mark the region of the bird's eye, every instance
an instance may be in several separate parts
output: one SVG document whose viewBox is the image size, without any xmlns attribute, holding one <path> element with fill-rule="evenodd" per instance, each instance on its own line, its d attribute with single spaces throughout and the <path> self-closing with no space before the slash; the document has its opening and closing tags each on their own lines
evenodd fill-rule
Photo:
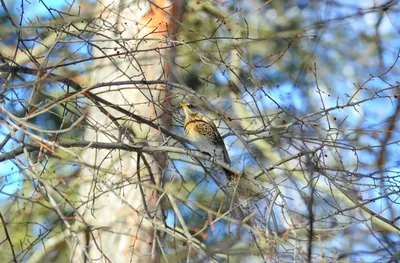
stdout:
<svg viewBox="0 0 400 263">
<path fill-rule="evenodd" d="M 193 107 L 194 109 L 194 105 L 190 104 L 189 103 L 188 108 L 192 109 Z"/>
</svg>

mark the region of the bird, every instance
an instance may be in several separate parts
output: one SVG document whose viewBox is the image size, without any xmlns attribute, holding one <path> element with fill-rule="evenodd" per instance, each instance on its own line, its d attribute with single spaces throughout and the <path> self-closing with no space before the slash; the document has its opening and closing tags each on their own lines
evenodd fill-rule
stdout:
<svg viewBox="0 0 400 263">
<path fill-rule="evenodd" d="M 224 142 L 214 122 L 206 117 L 200 110 L 198 107 L 192 104 L 186 104 L 180 103 L 180 106 L 183 108 L 185 116 L 184 127 L 184 132 L 187 137 L 193 146 L 194 146 L 199 150 L 217 158 L 223 161 L 228 164 L 231 164 L 230 158 Z M 228 170 L 223 168 L 228 181 L 231 181 L 234 177 L 234 173 Z"/>
</svg>

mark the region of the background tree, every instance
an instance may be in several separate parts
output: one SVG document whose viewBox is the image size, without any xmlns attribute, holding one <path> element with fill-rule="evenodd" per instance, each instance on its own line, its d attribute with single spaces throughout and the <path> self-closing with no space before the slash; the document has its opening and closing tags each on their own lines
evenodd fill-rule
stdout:
<svg viewBox="0 0 400 263">
<path fill-rule="evenodd" d="M 399 258 L 398 153 L 399 75 L 399 7 L 397 1 L 365 1 L 361 3 L 344 1 L 145 1 L 17 2 L 0 0 L 2 25 L 0 29 L 1 115 L 1 159 L 0 253 L 4 262 L 245 262 L 328 261 L 397 262 Z M 194 150 L 183 134 L 183 116 L 178 106 L 182 101 L 197 104 L 218 127 L 225 141 L 232 161 L 231 165 Z M 226 182 L 221 167 L 236 173 L 235 182 Z"/>
</svg>

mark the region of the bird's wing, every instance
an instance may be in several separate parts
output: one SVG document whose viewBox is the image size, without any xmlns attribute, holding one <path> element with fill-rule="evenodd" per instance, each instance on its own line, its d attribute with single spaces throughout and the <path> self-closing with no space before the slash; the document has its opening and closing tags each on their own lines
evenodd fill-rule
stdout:
<svg viewBox="0 0 400 263">
<path fill-rule="evenodd" d="M 219 146 L 220 144 L 223 150 L 223 154 L 224 162 L 230 164 L 231 164 L 230 158 L 227 150 L 223 139 L 218 130 L 215 124 L 212 120 L 209 120 L 208 123 L 210 123 L 211 126 L 217 139 L 217 142 Z M 225 172 L 228 179 L 229 180 L 231 180 L 234 176 L 234 175 L 231 171 L 224 169 Z"/>
<path fill-rule="evenodd" d="M 217 140 L 218 145 L 222 145 L 221 146 L 223 149 L 224 160 L 225 162 L 230 164 L 230 160 L 229 155 L 226 149 L 224 141 L 219 132 L 215 124 L 212 120 L 209 120 L 208 123 L 210 123 L 211 126 Z"/>
</svg>

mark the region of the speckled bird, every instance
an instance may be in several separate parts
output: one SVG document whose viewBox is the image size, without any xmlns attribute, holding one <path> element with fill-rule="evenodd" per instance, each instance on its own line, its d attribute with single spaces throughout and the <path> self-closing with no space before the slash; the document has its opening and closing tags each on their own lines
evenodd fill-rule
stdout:
<svg viewBox="0 0 400 263">
<path fill-rule="evenodd" d="M 185 114 L 184 131 L 186 135 L 189 139 L 192 144 L 199 150 L 207 153 L 229 164 L 231 163 L 228 153 L 223 140 L 216 126 L 212 120 L 208 119 L 205 115 L 201 113 L 197 107 L 191 104 L 179 104 L 183 109 Z M 224 171 L 228 180 L 232 180 L 234 175 L 231 171 L 224 169 Z"/>
</svg>

